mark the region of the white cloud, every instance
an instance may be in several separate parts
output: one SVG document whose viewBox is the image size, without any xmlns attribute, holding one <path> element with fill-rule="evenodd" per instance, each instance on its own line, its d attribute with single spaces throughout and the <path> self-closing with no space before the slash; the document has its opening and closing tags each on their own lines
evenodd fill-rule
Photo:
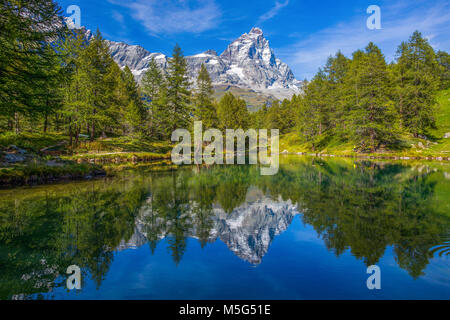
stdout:
<svg viewBox="0 0 450 320">
<path fill-rule="evenodd" d="M 277 1 L 275 2 L 275 6 L 267 12 L 261 16 L 260 16 L 258 20 L 258 24 L 259 24 L 272 18 L 278 14 L 278 12 L 289 4 L 289 0 L 287 0 L 283 3 Z"/>
<path fill-rule="evenodd" d="M 395 58 L 396 49 L 401 42 L 407 40 L 416 29 L 431 41 L 431 45 L 437 49 L 450 50 L 450 40 L 448 36 L 450 32 L 450 4 L 445 1 L 437 1 L 432 6 L 429 2 L 423 6 L 400 1 L 393 6 L 386 5 L 381 6 L 382 18 L 382 30 L 369 30 L 365 27 L 368 16 L 363 9 L 360 15 L 344 23 L 340 23 L 332 27 L 318 31 L 290 46 L 276 50 L 280 56 L 289 64 L 299 79 L 312 78 L 319 68 L 325 64 L 328 56 L 333 55 L 339 50 L 348 56 L 358 49 L 362 49 L 371 41 L 380 46 L 389 63 Z"/>
<path fill-rule="evenodd" d="M 128 1 L 108 0 L 112 3 L 129 8 L 132 18 L 140 22 L 147 30 L 153 34 L 157 34 L 161 33 L 168 34 L 173 34 L 186 32 L 195 33 L 200 33 L 214 28 L 218 25 L 221 15 L 220 9 L 214 0 L 168 0 L 164 1 L 156 0 L 140 0 Z"/>
<path fill-rule="evenodd" d="M 114 20 L 116 20 L 119 24 L 123 25 L 124 23 L 124 16 L 120 13 L 116 11 L 114 11 L 112 16 Z"/>
</svg>

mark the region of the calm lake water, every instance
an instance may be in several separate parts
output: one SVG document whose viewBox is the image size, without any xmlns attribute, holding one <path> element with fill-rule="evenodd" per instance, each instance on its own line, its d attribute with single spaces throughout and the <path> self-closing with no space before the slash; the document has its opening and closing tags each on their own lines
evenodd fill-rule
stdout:
<svg viewBox="0 0 450 320">
<path fill-rule="evenodd" d="M 149 168 L 123 172 L 116 177 L 100 180 L 22 189 L 0 191 L 0 299 L 450 299 L 450 165 L 430 162 L 374 162 L 337 159 L 327 160 L 289 156 L 282 157 L 279 175 L 262 177 L 258 168 L 250 166 L 227 166 L 198 169 L 190 167 L 168 172 L 157 172 Z M 66 287 L 66 270 L 73 264 L 82 269 L 82 290 L 68 291 Z M 378 265 L 381 269 L 381 290 L 368 291 L 367 284 L 367 266 Z"/>
</svg>

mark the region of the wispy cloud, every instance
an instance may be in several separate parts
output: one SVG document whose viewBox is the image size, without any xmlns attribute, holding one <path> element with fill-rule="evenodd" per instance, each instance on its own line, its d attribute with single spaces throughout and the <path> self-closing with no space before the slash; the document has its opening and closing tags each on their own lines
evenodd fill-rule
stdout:
<svg viewBox="0 0 450 320">
<path fill-rule="evenodd" d="M 109 0 L 109 2 L 129 8 L 132 18 L 138 21 L 152 34 L 173 34 L 186 32 L 193 33 L 200 33 L 217 27 L 221 16 L 221 12 L 218 6 L 214 0 L 168 0 L 164 1 L 156 0 L 141 0 L 127 1 Z"/>
<path fill-rule="evenodd" d="M 119 23 L 119 24 L 123 25 L 124 23 L 124 16 L 120 13 L 116 11 L 114 11 L 112 15 L 113 19 Z"/>
<path fill-rule="evenodd" d="M 287 0 L 283 3 L 278 1 L 275 2 L 275 6 L 267 12 L 259 17 L 258 22 L 258 24 L 262 23 L 273 18 L 274 17 L 278 14 L 280 10 L 289 5 L 289 0 Z"/>
<path fill-rule="evenodd" d="M 381 6 L 382 14 L 382 30 L 367 30 L 366 21 L 369 16 L 362 9 L 361 14 L 348 21 L 340 23 L 332 27 L 324 29 L 314 33 L 292 45 L 276 50 L 279 54 L 292 68 L 298 79 L 311 78 L 326 61 L 329 55 L 333 55 L 339 50 L 349 56 L 356 50 L 364 47 L 371 41 L 380 46 L 385 54 L 388 61 L 392 61 L 395 57 L 395 53 L 398 46 L 402 41 L 406 41 L 415 30 L 419 30 L 428 39 L 435 48 L 447 50 L 450 48 L 450 10 L 450 3 L 443 1 L 437 1 L 433 4 L 422 2 L 423 6 L 417 6 L 418 0 L 415 4 L 401 1 L 392 6 L 387 5 Z"/>
</svg>

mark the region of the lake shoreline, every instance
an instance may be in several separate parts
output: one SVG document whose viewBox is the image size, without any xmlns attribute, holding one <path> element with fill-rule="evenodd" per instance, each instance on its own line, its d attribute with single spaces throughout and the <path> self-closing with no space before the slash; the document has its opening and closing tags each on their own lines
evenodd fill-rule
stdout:
<svg viewBox="0 0 450 320">
<path fill-rule="evenodd" d="M 69 164 L 63 166 L 53 167 L 44 165 L 38 166 L 31 164 L 18 167 L 3 168 L 0 173 L 0 189 L 12 189 L 17 187 L 45 185 L 63 182 L 88 180 L 110 176 L 113 176 L 116 171 L 119 171 L 137 166 L 158 166 L 163 161 L 170 161 L 170 154 L 166 154 L 126 152 L 120 153 L 94 154 L 77 155 L 70 157 L 64 157 Z M 314 153 L 308 152 L 290 152 L 286 150 L 278 154 L 282 156 L 300 156 L 324 158 L 347 158 L 363 160 L 418 161 L 434 161 L 445 162 L 450 161 L 450 157 L 434 156 L 428 156 L 424 157 L 412 156 L 385 155 L 343 154 Z M 163 166 L 173 170 L 173 166 Z"/>
<path fill-rule="evenodd" d="M 408 160 L 431 161 L 450 161 L 450 157 L 446 157 L 438 156 L 439 157 L 431 156 L 422 157 L 414 156 L 398 156 L 376 155 L 368 155 L 352 154 L 346 155 L 317 153 L 299 152 L 298 153 L 292 152 L 287 152 L 285 151 L 279 154 L 282 155 L 291 155 L 306 156 L 321 157 L 344 158 L 351 158 L 373 160 Z"/>
</svg>

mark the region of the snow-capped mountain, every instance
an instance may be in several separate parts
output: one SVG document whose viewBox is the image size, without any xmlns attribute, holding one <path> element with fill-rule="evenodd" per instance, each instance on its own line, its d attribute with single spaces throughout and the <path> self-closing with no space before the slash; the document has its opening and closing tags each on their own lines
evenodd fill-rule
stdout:
<svg viewBox="0 0 450 320">
<path fill-rule="evenodd" d="M 212 243 L 219 239 L 238 257 L 254 265 L 260 264 L 275 237 L 287 230 L 295 216 L 299 214 L 298 207 L 289 201 L 280 200 L 275 201 L 266 197 L 259 191 L 254 199 L 247 198 L 246 203 L 235 209 L 230 213 L 225 212 L 220 206 L 213 206 L 211 214 L 211 227 L 207 241 Z M 141 208 L 139 216 L 136 220 L 134 235 L 127 241 L 122 241 L 117 250 L 135 249 L 146 244 L 150 238 L 161 240 L 169 236 L 167 223 L 153 212 L 150 198 L 145 206 Z M 196 238 L 198 233 L 194 210 L 187 212 L 187 224 L 193 226 L 185 232 L 185 237 Z M 192 203 L 189 207 L 195 208 L 196 204 Z"/>
<path fill-rule="evenodd" d="M 296 80 L 288 65 L 277 59 L 261 29 L 253 28 L 250 32 L 244 34 L 229 45 L 227 49 L 220 55 L 211 50 L 195 55 L 186 57 L 188 64 L 188 73 L 192 83 L 195 84 L 195 80 L 202 64 L 204 64 L 211 76 L 214 85 L 224 85 L 237 87 L 253 91 L 280 99 L 289 98 L 294 94 L 300 93 L 301 82 Z M 137 45 L 129 45 L 124 43 L 108 41 L 114 60 L 122 67 L 128 66 L 139 82 L 147 69 L 152 57 L 164 71 L 167 67 L 169 57 L 160 53 L 152 53 Z"/>
</svg>

